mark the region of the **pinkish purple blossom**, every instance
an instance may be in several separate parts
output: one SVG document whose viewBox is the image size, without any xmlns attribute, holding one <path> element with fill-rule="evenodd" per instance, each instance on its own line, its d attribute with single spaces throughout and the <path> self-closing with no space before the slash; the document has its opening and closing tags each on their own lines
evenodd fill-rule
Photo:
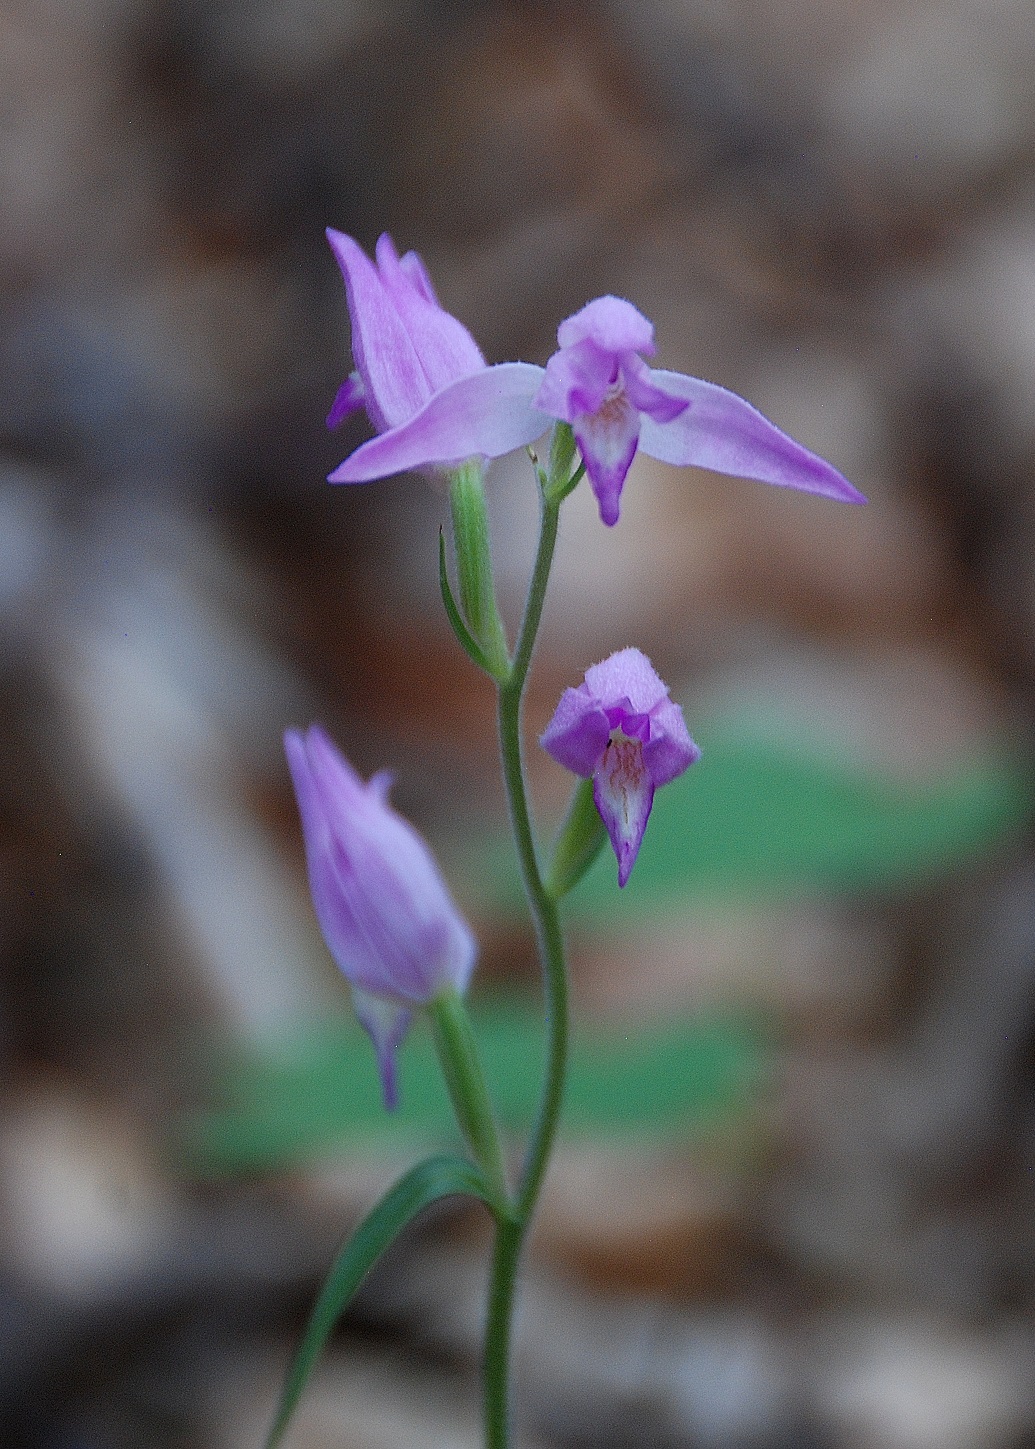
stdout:
<svg viewBox="0 0 1035 1449">
<path fill-rule="evenodd" d="M 493 458 L 533 441 L 558 419 L 572 426 L 605 524 L 617 522 L 621 490 L 637 449 L 676 466 L 695 466 L 855 503 L 866 500 L 834 467 L 780 430 L 740 396 L 717 385 L 679 373 L 650 369 L 642 358 L 654 354 L 653 325 L 627 300 L 609 296 L 595 299 L 558 327 L 559 348 L 544 369 L 521 363 L 500 364 L 447 383 L 410 418 L 360 447 L 330 477 L 334 482 L 366 482 L 408 469 L 444 464 L 470 456 Z"/>
<path fill-rule="evenodd" d="M 395 1053 L 407 1031 L 414 1008 L 427 1005 L 446 989 L 466 990 L 478 949 L 469 927 L 459 913 L 423 839 L 387 802 L 391 778 L 383 771 L 365 783 L 318 725 L 303 734 L 292 729 L 285 734 L 285 748 L 301 816 L 312 898 L 327 946 L 351 986 L 356 1013 L 374 1043 L 386 1107 L 398 1103 Z"/>
<path fill-rule="evenodd" d="M 691 465 L 861 504 L 866 499 L 829 464 L 791 439 L 739 396 L 712 383 L 673 372 L 650 369 L 642 359 L 655 351 L 653 325 L 627 300 L 605 295 L 590 302 L 558 327 L 558 350 L 549 361 L 534 406 L 572 426 L 605 524 L 613 525 L 619 517 L 619 499 L 626 476 L 638 448 L 659 460 L 681 466 Z"/>
<path fill-rule="evenodd" d="M 700 758 L 700 751 L 688 733 L 681 711 L 645 654 L 630 646 L 587 670 L 583 684 L 565 690 L 540 743 L 553 758 L 580 777 L 594 779 L 594 800 L 611 841 L 618 863 L 618 884 L 624 887 L 635 863 L 653 803 L 655 789 L 675 779 Z"/>
</svg>

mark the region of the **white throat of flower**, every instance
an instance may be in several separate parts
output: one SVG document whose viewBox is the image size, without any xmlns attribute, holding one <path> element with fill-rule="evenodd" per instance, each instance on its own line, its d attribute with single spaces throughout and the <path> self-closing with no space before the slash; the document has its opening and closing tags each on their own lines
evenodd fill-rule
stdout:
<svg viewBox="0 0 1035 1449">
<path fill-rule="evenodd" d="M 635 829 L 636 818 L 642 808 L 641 803 L 645 779 L 645 768 L 643 758 L 643 743 L 640 739 L 628 736 L 619 727 L 612 731 L 598 770 L 598 774 L 612 807 L 624 826 L 624 833 Z"/>
</svg>

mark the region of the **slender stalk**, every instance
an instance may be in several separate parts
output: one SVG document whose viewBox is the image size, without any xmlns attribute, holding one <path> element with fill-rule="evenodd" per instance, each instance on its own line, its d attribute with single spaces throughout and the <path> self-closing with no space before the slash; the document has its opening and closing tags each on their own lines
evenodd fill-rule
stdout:
<svg viewBox="0 0 1035 1449">
<path fill-rule="evenodd" d="M 430 1012 L 435 1042 L 446 1083 L 458 1122 L 491 1188 L 497 1215 L 510 1213 L 510 1199 L 500 1139 L 475 1037 L 463 998 L 455 988 L 448 988 L 431 1003 Z"/>
<path fill-rule="evenodd" d="M 560 502 L 541 495 L 540 535 L 523 618 L 521 624 L 510 677 L 506 686 L 500 690 L 501 708 L 504 693 L 509 692 L 515 694 L 519 710 L 541 620 L 558 531 Z M 520 794 L 524 800 L 523 781 Z"/>
<path fill-rule="evenodd" d="M 483 1370 L 484 1378 L 484 1420 L 486 1449 L 509 1449 L 510 1441 L 509 1391 L 512 1331 L 518 1263 L 527 1225 L 515 1221 L 497 1218 L 493 1257 L 491 1271 Z"/>
<path fill-rule="evenodd" d="M 556 900 L 544 883 L 539 865 L 524 775 L 522 745 L 522 703 L 543 608 L 556 543 L 561 503 L 582 476 L 582 467 L 570 472 L 577 447 L 571 427 L 558 423 L 552 435 L 548 470 L 536 466 L 541 502 L 540 537 L 521 626 L 512 660 L 496 603 L 481 467 L 473 462 L 454 471 L 450 487 L 461 611 L 453 601 L 440 548 L 440 578 L 445 606 L 461 645 L 497 682 L 499 746 L 510 818 L 544 975 L 547 1051 L 542 1093 L 516 1194 L 507 1194 L 495 1125 L 465 1013 L 445 997 L 435 1007 L 436 1038 L 460 1125 L 494 1186 L 496 1230 L 488 1306 L 484 1366 L 484 1418 L 487 1449 L 510 1449 L 509 1386 L 512 1326 L 518 1264 L 557 1130 L 563 1094 L 568 1042 L 568 989 L 562 936 Z"/>
<path fill-rule="evenodd" d="M 547 1062 L 540 1105 L 528 1146 L 512 1221 L 498 1220 L 490 1287 L 485 1362 L 485 1424 L 487 1449 L 509 1449 L 509 1368 L 511 1329 L 518 1262 L 556 1133 L 563 1095 L 568 1041 L 568 988 L 558 907 L 545 888 L 538 862 L 524 776 L 521 732 L 523 695 L 541 618 L 557 534 L 560 503 L 542 491 L 541 533 L 524 615 L 509 678 L 499 688 L 498 719 L 501 760 L 510 816 L 544 973 L 547 1034 Z"/>
</svg>

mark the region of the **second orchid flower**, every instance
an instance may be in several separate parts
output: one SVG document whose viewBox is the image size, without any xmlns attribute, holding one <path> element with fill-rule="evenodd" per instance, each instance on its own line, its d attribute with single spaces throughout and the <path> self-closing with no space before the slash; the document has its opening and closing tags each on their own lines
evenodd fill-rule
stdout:
<svg viewBox="0 0 1035 1449">
<path fill-rule="evenodd" d="M 682 714 L 647 657 L 636 648 L 625 648 L 587 670 L 583 683 L 575 689 L 566 689 L 539 743 L 554 759 L 580 777 L 593 779 L 593 798 L 618 860 L 618 885 L 625 886 L 635 863 L 650 815 L 656 788 L 673 781 L 700 758 L 700 751 L 687 730 Z"/>
</svg>

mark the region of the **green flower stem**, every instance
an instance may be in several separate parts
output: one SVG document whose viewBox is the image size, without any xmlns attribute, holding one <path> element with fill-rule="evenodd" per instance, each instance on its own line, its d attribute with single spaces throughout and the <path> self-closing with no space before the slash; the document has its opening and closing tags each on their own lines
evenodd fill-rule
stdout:
<svg viewBox="0 0 1035 1449">
<path fill-rule="evenodd" d="M 483 1368 L 484 1382 L 484 1420 L 486 1449 L 509 1449 L 510 1441 L 509 1389 L 512 1329 L 517 1281 L 517 1270 L 528 1222 L 497 1218 L 491 1271 Z"/>
<path fill-rule="evenodd" d="M 474 638 L 484 651 L 491 672 L 498 678 L 506 678 L 509 671 L 509 655 L 505 631 L 497 604 L 492 571 L 487 511 L 481 462 L 470 460 L 453 471 L 450 477 L 450 498 L 461 607 Z"/>
<path fill-rule="evenodd" d="M 522 622 L 520 627 L 510 679 L 500 692 L 500 706 L 502 710 L 504 694 L 513 694 L 518 715 L 542 614 L 556 542 L 559 522 L 560 500 L 554 499 L 544 489 L 541 498 L 540 536 Z"/>
<path fill-rule="evenodd" d="M 557 535 L 560 503 L 547 486 L 541 493 L 541 529 L 536 559 L 510 676 L 499 688 L 498 718 L 501 759 L 510 816 L 544 973 L 548 1046 L 545 1078 L 538 1114 L 530 1139 L 512 1220 L 498 1219 L 491 1276 L 485 1358 L 485 1424 L 487 1449 L 509 1449 L 509 1371 L 511 1330 L 518 1263 L 556 1133 L 563 1095 L 568 1045 L 568 985 L 558 907 L 545 888 L 539 866 L 525 784 L 522 755 L 522 700 L 544 603 Z"/>
<path fill-rule="evenodd" d="M 485 1078 L 466 1006 L 458 991 L 452 987 L 435 998 L 430 1007 L 434 1038 L 444 1076 L 457 1119 L 477 1161 L 483 1170 L 493 1195 L 493 1205 L 498 1219 L 510 1213 L 510 1199 L 500 1139 Z"/>
</svg>

